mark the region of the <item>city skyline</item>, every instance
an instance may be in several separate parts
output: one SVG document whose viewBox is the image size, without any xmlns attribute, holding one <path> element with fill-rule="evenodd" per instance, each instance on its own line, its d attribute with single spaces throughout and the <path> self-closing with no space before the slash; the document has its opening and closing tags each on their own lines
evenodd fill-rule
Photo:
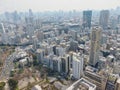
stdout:
<svg viewBox="0 0 120 90">
<path fill-rule="evenodd" d="M 10 12 L 12 12 L 16 10 L 21 12 L 26 11 L 29 9 L 31 9 L 36 12 L 43 11 L 56 11 L 61 10 L 65 11 L 76 10 L 97 10 L 110 9 L 114 9 L 119 6 L 120 6 L 120 1 L 118 0 L 110 0 L 108 4 L 108 0 L 88 0 L 90 1 L 86 0 L 82 1 L 83 0 L 69 0 L 71 1 L 67 0 L 43 0 L 45 1 L 41 0 L 16 0 L 18 1 L 14 0 L 1 0 L 0 3 L 0 13 L 3 13 L 7 11 Z"/>
</svg>

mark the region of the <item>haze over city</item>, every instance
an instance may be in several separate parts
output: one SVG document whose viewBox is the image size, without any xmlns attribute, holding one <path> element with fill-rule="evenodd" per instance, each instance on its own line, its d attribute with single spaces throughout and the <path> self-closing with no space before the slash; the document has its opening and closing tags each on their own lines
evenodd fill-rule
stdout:
<svg viewBox="0 0 120 90">
<path fill-rule="evenodd" d="M 7 11 L 11 12 L 15 10 L 20 11 L 26 11 L 30 8 L 34 11 L 36 12 L 41 11 L 46 11 L 63 10 L 65 11 L 74 10 L 72 9 L 77 10 L 93 9 L 97 10 L 106 9 L 113 9 L 117 7 L 118 6 L 120 6 L 120 0 L 0 0 L 0 13 L 2 13 L 6 11 Z"/>
<path fill-rule="evenodd" d="M 120 90 L 120 0 L 0 0 L 0 90 Z"/>
</svg>

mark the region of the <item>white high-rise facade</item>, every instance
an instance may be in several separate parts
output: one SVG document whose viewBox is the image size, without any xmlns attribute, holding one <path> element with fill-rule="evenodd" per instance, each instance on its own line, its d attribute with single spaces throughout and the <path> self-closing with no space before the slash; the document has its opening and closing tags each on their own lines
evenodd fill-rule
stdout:
<svg viewBox="0 0 120 90">
<path fill-rule="evenodd" d="M 80 55 L 75 53 L 74 55 L 73 53 L 73 64 L 72 73 L 74 78 L 79 79 L 83 74 L 83 55 Z"/>
</svg>

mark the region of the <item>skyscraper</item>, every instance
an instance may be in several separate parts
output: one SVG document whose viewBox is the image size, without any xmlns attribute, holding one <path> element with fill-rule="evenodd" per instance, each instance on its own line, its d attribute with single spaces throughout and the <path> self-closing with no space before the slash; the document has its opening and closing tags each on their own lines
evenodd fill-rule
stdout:
<svg viewBox="0 0 120 90">
<path fill-rule="evenodd" d="M 100 13 L 99 24 L 103 29 L 107 29 L 108 25 L 109 15 L 109 10 L 102 10 Z"/>
<path fill-rule="evenodd" d="M 70 70 L 70 56 L 68 55 L 64 55 L 66 56 L 61 57 L 61 72 L 64 73 L 68 74 Z"/>
<path fill-rule="evenodd" d="M 91 28 L 91 24 L 92 12 L 93 11 L 89 10 L 87 11 L 83 11 L 83 28 Z"/>
<path fill-rule="evenodd" d="M 101 41 L 101 28 L 99 27 L 94 27 L 92 28 L 91 41 L 91 46 L 90 55 L 89 64 L 93 66 L 95 66 L 99 59 L 100 43 Z"/>
<path fill-rule="evenodd" d="M 79 55 L 75 53 L 73 55 L 73 67 L 72 71 L 73 75 L 74 78 L 79 79 L 83 74 L 83 55 Z"/>
</svg>

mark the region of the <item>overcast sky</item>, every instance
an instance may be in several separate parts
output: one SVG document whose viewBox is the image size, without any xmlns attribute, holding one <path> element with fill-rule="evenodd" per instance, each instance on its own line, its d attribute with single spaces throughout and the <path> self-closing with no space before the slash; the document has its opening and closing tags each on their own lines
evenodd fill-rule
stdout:
<svg viewBox="0 0 120 90">
<path fill-rule="evenodd" d="M 37 11 L 47 11 L 51 10 L 49 11 L 58 10 L 71 10 L 75 9 L 78 10 L 93 9 L 101 10 L 102 9 L 106 9 L 117 8 L 115 7 L 120 6 L 120 0 L 0 0 L 0 13 L 2 13 L 6 11 L 10 11 L 10 12 L 15 10 L 20 11 L 26 11 L 31 8 L 32 10 L 36 12 Z"/>
</svg>

